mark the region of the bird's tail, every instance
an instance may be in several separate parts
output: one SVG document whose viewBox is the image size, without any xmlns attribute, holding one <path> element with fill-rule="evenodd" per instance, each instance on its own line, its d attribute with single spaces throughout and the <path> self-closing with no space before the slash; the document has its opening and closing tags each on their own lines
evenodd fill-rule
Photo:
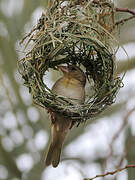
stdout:
<svg viewBox="0 0 135 180">
<path fill-rule="evenodd" d="M 54 143 L 53 141 L 50 145 L 47 155 L 46 160 L 46 164 L 47 166 L 51 164 L 52 164 L 53 167 L 57 167 L 60 161 L 61 150 L 62 148 L 62 144 L 60 144 L 57 142 Z"/>
<path fill-rule="evenodd" d="M 64 143 L 65 138 L 67 135 L 72 123 L 72 121 L 67 119 L 61 118 L 61 119 L 56 116 L 56 120 L 54 124 L 52 124 L 52 140 L 47 154 L 46 161 L 47 162 L 45 162 L 47 166 L 51 164 L 52 164 L 53 167 L 57 167 L 60 161 L 60 157 L 63 143 Z"/>
<path fill-rule="evenodd" d="M 64 140 L 68 132 L 69 131 L 65 131 L 57 129 L 56 126 L 53 126 L 52 129 L 52 139 L 47 155 L 46 160 L 46 164 L 47 166 L 51 164 L 52 164 L 53 167 L 57 167 L 60 161 L 60 158 L 62 146 L 64 142 Z"/>
</svg>

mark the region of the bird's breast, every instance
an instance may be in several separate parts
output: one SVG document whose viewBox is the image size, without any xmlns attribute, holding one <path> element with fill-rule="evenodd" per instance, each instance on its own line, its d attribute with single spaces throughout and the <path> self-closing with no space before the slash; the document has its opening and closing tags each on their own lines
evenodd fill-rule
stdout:
<svg viewBox="0 0 135 180">
<path fill-rule="evenodd" d="M 79 83 L 78 84 L 77 80 L 65 78 L 62 78 L 58 80 L 54 85 L 52 89 L 53 92 L 58 95 L 64 96 L 68 98 L 78 99 L 80 101 L 76 102 L 78 101 L 74 101 L 75 104 L 80 104 L 84 101 L 85 93 L 84 87 Z"/>
<path fill-rule="evenodd" d="M 63 84 L 64 88 L 75 88 L 73 87 L 77 85 L 77 82 L 74 81 L 76 80 L 65 78 L 64 82 L 63 80 L 62 82 L 62 86 Z"/>
</svg>

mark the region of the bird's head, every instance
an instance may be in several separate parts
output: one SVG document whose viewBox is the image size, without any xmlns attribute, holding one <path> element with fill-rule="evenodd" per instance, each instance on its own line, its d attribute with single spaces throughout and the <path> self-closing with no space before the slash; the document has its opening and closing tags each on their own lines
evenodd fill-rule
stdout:
<svg viewBox="0 0 135 180">
<path fill-rule="evenodd" d="M 73 79 L 78 80 L 84 87 L 86 83 L 86 77 L 83 71 L 78 67 L 74 65 L 62 66 L 60 65 L 59 67 L 63 73 L 65 77 L 69 79 Z"/>
</svg>

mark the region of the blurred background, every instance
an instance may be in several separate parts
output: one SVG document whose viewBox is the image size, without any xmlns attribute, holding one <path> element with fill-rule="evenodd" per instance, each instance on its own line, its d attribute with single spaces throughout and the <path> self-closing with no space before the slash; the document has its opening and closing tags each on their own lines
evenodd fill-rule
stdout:
<svg viewBox="0 0 135 180">
<path fill-rule="evenodd" d="M 49 116 L 46 110 L 33 105 L 32 100 L 27 88 L 23 85 L 23 81 L 17 70 L 17 62 L 21 57 L 20 47 L 19 42 L 25 33 L 28 33 L 37 22 L 47 5 L 47 1 L 43 0 L 0 0 L 0 180 L 52 180 L 56 179 L 61 180 L 83 180 L 84 177 L 89 178 L 107 171 L 111 171 L 117 168 L 122 167 L 128 164 L 135 164 L 135 18 L 127 22 L 121 27 L 119 41 L 120 45 L 124 47 L 128 54 L 129 59 L 121 47 L 117 54 L 117 63 L 119 76 L 126 70 L 127 72 L 123 80 L 124 86 L 120 91 L 117 97 L 116 102 L 96 119 L 93 122 L 89 121 L 85 124 L 80 125 L 78 128 L 73 128 L 65 142 L 62 154 L 62 159 L 60 165 L 55 169 L 51 167 L 45 167 L 44 161 L 50 135 L 50 125 Z M 110 180 L 135 180 L 135 169 L 131 169 L 125 170 L 113 176 L 108 176 L 103 179 Z M 135 0 L 115 0 L 115 6 L 123 8 L 128 8 L 135 10 Z M 56 72 L 46 74 L 46 81 L 49 87 L 51 87 L 56 79 Z M 118 13 L 118 19 L 131 16 L 127 13 Z M 104 178 L 97 178 L 100 180 Z"/>
</svg>

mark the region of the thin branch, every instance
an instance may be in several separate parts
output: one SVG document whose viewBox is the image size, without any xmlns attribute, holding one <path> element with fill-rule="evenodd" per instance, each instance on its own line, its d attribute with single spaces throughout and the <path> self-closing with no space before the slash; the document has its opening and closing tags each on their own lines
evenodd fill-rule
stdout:
<svg viewBox="0 0 135 180">
<path fill-rule="evenodd" d="M 123 12 L 127 13 L 132 14 L 132 16 L 128 18 L 126 18 L 115 23 L 115 25 L 118 25 L 123 23 L 134 18 L 135 18 L 135 11 L 131 10 L 127 8 L 116 8 L 118 7 L 115 8 L 116 12 Z M 98 4 L 100 3 L 99 0 L 93 0 L 93 3 Z"/>
<path fill-rule="evenodd" d="M 113 138 L 112 141 L 113 144 L 114 142 L 119 136 L 122 131 L 125 127 L 128 121 L 130 115 L 135 111 L 135 107 L 131 109 L 126 115 L 120 128 Z"/>
<path fill-rule="evenodd" d="M 119 75 L 124 72 L 127 71 L 129 71 L 135 68 L 135 57 L 132 58 L 128 61 L 118 61 L 117 64 L 117 75 Z"/>
<path fill-rule="evenodd" d="M 123 19 L 115 23 L 115 25 L 123 24 L 123 23 L 132 19 L 135 18 L 135 15 L 134 15 L 132 16 L 131 16 L 128 18 Z"/>
<path fill-rule="evenodd" d="M 123 120 L 123 122 L 121 126 L 112 139 L 111 143 L 110 144 L 110 152 L 107 157 L 105 161 L 105 167 L 106 169 L 106 165 L 108 160 L 111 156 L 113 152 L 113 145 L 114 143 L 120 135 L 120 134 L 126 126 L 128 122 L 129 116 L 135 111 L 135 107 L 131 109 L 126 115 Z"/>
<path fill-rule="evenodd" d="M 131 10 L 127 8 L 116 8 L 118 7 L 115 8 L 116 12 L 125 12 L 129 13 L 133 15 L 135 15 L 135 11 Z M 100 4 L 100 1 L 98 0 L 93 0 L 93 3 L 98 4 Z"/>
<path fill-rule="evenodd" d="M 135 11 L 131 10 L 127 8 L 115 8 L 116 12 L 126 12 L 131 14 L 135 16 Z"/>
<path fill-rule="evenodd" d="M 122 168 L 117 169 L 113 171 L 109 171 L 109 172 L 102 174 L 94 176 L 96 177 L 90 178 L 86 178 L 83 180 L 93 180 L 100 177 L 104 177 L 109 175 L 113 175 L 126 169 L 131 168 L 135 168 L 135 165 L 128 165 Z"/>
</svg>

